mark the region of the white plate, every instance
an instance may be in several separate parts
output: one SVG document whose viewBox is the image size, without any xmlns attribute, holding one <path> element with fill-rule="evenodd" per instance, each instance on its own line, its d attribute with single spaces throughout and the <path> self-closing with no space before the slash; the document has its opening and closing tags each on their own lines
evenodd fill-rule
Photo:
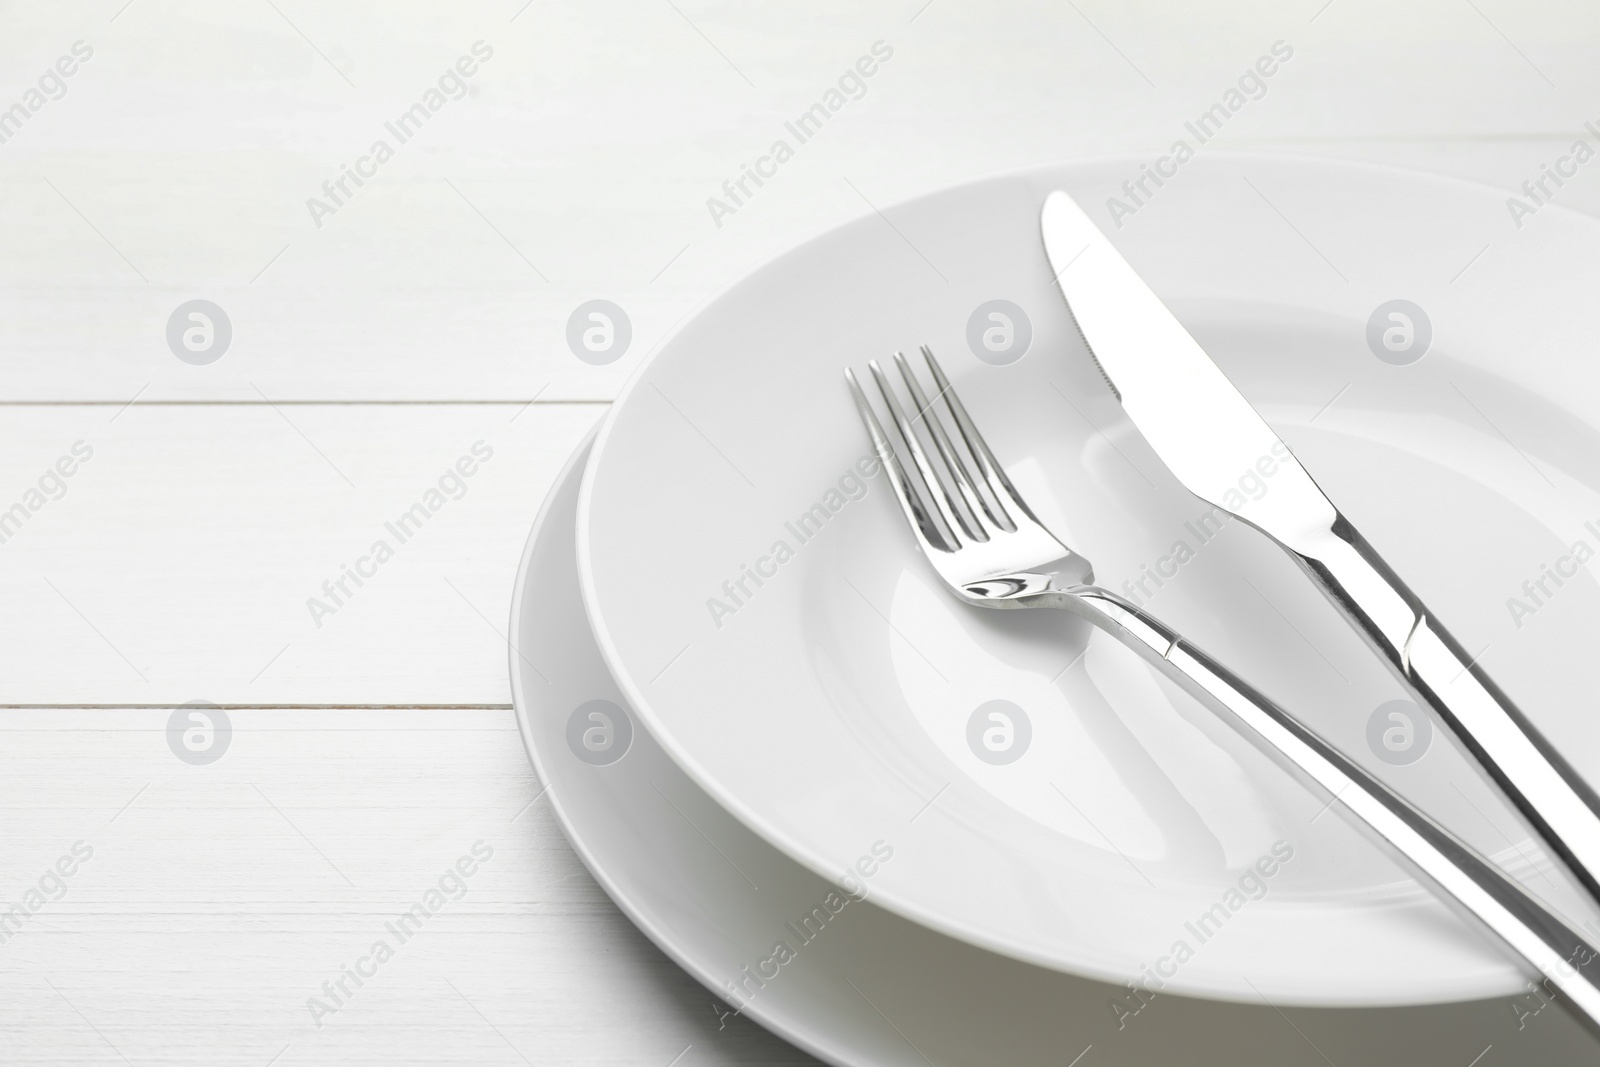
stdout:
<svg viewBox="0 0 1600 1067">
<path fill-rule="evenodd" d="M 586 864 L 624 911 L 668 954 L 727 1003 L 817 1056 L 848 1067 L 909 1067 L 1014 1064 L 1062 1065 L 1080 1062 L 1149 1065 L 1271 1062 L 1282 1067 L 1321 1067 L 1327 1062 L 1460 1067 L 1489 1044 L 1516 1048 L 1527 1062 L 1574 1062 L 1588 1045 L 1581 1029 L 1554 1009 L 1530 1018 L 1521 1032 L 1504 1001 L 1409 1009 L 1278 1012 L 1270 1007 L 1161 996 L 1139 1009 L 1127 989 L 1023 964 L 938 934 L 875 906 L 869 879 L 866 900 L 844 904 L 802 935 L 795 931 L 802 918 L 827 902 L 836 888 L 762 841 L 697 788 L 636 721 L 629 745 L 582 758 L 569 742 L 569 724 L 577 710 L 605 700 L 613 727 L 629 715 L 584 622 L 572 534 L 587 440 L 555 484 L 528 541 L 513 596 L 510 666 L 519 726 L 561 824 Z M 794 952 L 758 989 L 740 973 L 772 957 L 780 940 Z M 724 983 L 743 979 L 749 996 L 728 991 Z M 583 712 L 580 724 L 605 729 Z"/>
<path fill-rule="evenodd" d="M 1238 523 L 1201 537 L 1200 508 L 1145 447 L 1083 353 L 1041 254 L 1037 206 L 1058 185 L 1099 206 L 1137 169 L 1118 160 L 1035 171 L 952 189 L 840 227 L 760 269 L 689 320 L 634 376 L 597 443 L 578 510 L 578 561 L 595 636 L 624 693 L 672 757 L 731 813 L 817 873 L 836 878 L 881 839 L 896 851 L 873 885 L 878 903 L 941 931 L 1031 962 L 1121 983 L 1160 968 L 1170 990 L 1311 1004 L 1405 1004 L 1504 994 L 1521 984 L 1517 971 L 1317 799 L 1123 650 L 1063 615 L 968 611 L 945 594 L 915 551 L 886 487 L 848 476 L 868 448 L 840 377 L 841 366 L 930 342 L 1034 509 L 1116 589 L 1142 581 L 1154 609 L 1484 849 L 1519 859 L 1549 896 L 1547 864 L 1456 750 L 1439 738 L 1414 764 L 1389 767 L 1367 748 L 1368 717 L 1401 694 L 1392 679 L 1281 553 Z M 1600 770 L 1600 718 L 1581 712 L 1599 682 L 1600 589 L 1581 571 L 1530 617 L 1511 620 L 1506 601 L 1580 537 L 1600 546 L 1582 521 L 1600 518 L 1600 365 L 1590 355 L 1600 324 L 1600 222 L 1548 207 L 1517 230 L 1498 191 L 1424 176 L 1321 162 L 1215 154 L 1192 160 L 1112 236 L 1359 526 L 1590 779 Z M 1408 367 L 1379 360 L 1366 341 L 1368 317 L 1396 297 L 1421 305 L 1431 320 L 1431 350 Z M 967 344 L 969 315 L 993 298 L 1019 304 L 1031 321 L 1031 348 L 1011 365 L 982 363 Z M 1023 710 L 1033 733 L 1025 756 L 996 767 L 969 746 L 969 724 L 995 699 Z"/>
</svg>

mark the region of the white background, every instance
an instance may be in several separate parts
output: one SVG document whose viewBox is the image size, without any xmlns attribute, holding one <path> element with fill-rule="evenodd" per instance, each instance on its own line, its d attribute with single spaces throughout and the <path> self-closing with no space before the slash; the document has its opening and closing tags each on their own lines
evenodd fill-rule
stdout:
<svg viewBox="0 0 1600 1067">
<path fill-rule="evenodd" d="M 0 909 L 82 839 L 95 855 L 0 953 L 0 1059 L 15 1064 L 625 1063 L 649 1065 L 805 1061 L 744 1020 L 719 1031 L 710 996 L 665 960 L 608 903 L 562 841 L 521 749 L 509 704 L 504 631 L 517 555 L 549 480 L 645 353 L 693 307 L 775 253 L 836 224 L 944 184 L 1045 161 L 1121 152 L 1153 160 L 1278 40 L 1295 53 L 1213 145 L 1395 163 L 1514 188 L 1552 162 L 1600 111 L 1600 12 L 1581 5 L 1490 0 L 1176 3 L 901 1 L 742 5 L 684 0 L 309 3 L 305 0 L 0 2 L 0 110 L 82 40 L 94 54 L 0 149 L 0 509 L 11 506 L 79 439 L 95 454 L 0 550 Z M 468 890 L 320 1029 L 305 1004 L 478 839 L 495 850 Z M 494 457 L 354 598 L 316 625 L 307 602 L 480 439 Z M 794 159 L 719 227 L 705 203 L 880 40 L 894 55 Z M 480 39 L 494 55 L 394 158 L 319 226 L 307 204 Z M 635 331 L 628 354 L 608 368 L 580 363 L 563 338 L 569 313 L 597 296 L 624 307 Z M 187 766 L 168 749 L 164 727 L 175 703 L 222 704 L 236 728 L 230 750 L 210 767 Z M 182 363 L 165 344 L 167 316 L 195 297 L 217 302 L 233 322 L 232 346 L 210 366 Z M 1599 170 L 1568 182 L 1558 201 L 1600 210 Z"/>
</svg>

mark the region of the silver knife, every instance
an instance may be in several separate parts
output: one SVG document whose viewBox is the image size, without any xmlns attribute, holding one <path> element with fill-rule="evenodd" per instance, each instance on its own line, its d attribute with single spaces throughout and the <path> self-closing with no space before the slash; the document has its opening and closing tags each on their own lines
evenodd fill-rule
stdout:
<svg viewBox="0 0 1600 1067">
<path fill-rule="evenodd" d="M 1324 494 L 1298 460 L 1070 196 L 1059 190 L 1047 196 L 1040 216 L 1044 247 L 1059 288 L 1094 360 L 1136 427 L 1188 491 L 1260 530 L 1286 550 L 1387 663 L 1405 687 L 1449 727 L 1593 897 L 1600 903 L 1600 798 L 1479 667 Z M 1277 464 L 1270 492 L 1241 502 L 1238 481 L 1264 457 Z"/>
</svg>

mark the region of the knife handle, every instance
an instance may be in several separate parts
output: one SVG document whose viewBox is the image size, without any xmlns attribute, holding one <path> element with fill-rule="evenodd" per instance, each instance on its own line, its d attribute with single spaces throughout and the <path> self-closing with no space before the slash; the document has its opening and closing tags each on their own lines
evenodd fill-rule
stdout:
<svg viewBox="0 0 1600 1067">
<path fill-rule="evenodd" d="M 1318 543 L 1291 547 L 1292 555 L 1384 660 L 1410 693 L 1443 721 L 1590 894 L 1600 904 L 1600 797 L 1437 621 L 1354 527 L 1341 517 Z"/>
<path fill-rule="evenodd" d="M 1593 1032 L 1600 1033 L 1600 954 L 1583 936 L 1500 869 L 1353 762 L 1271 700 L 1159 620 L 1110 591 L 1089 585 L 1066 590 L 1053 605 L 1075 612 L 1131 648 L 1252 741 L 1315 792 L 1328 794 L 1352 814 L 1363 828 L 1459 915 L 1476 921 L 1563 992 Z"/>
</svg>

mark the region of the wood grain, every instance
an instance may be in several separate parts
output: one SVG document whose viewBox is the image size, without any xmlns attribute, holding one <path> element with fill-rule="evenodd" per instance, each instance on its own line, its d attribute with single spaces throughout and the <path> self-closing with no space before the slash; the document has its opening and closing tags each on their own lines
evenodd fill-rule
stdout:
<svg viewBox="0 0 1600 1067">
<path fill-rule="evenodd" d="M 370 3 L 214 12 L 167 0 L 142 0 L 121 14 L 21 9 L 0 44 L 4 70 L 41 71 L 78 38 L 95 48 L 60 100 L 51 102 L 0 148 L 0 400 L 232 399 L 442 400 L 610 399 L 646 352 L 698 304 L 767 259 L 819 232 L 933 188 L 1043 161 L 1116 153 L 1154 160 L 1280 39 L 1294 55 L 1202 151 L 1272 150 L 1368 159 L 1517 187 L 1581 135 L 1600 81 L 1588 47 L 1600 30 L 1594 12 L 1562 4 L 1538 13 L 1449 4 L 1214 5 L 978 4 L 949 0 L 810 5 L 804 13 L 608 0 L 573 11 L 515 0 L 395 9 Z M 616 364 L 594 368 L 573 358 L 565 340 L 568 316 L 595 296 L 616 301 L 633 320 L 634 342 Z M 203 368 L 175 360 L 164 341 L 168 316 L 193 297 L 218 302 L 235 326 L 229 354 Z M 403 145 L 385 127 L 478 40 L 494 51 L 466 86 Z M 803 145 L 786 128 L 880 40 L 893 52 L 853 99 Z M 795 141 L 796 157 L 760 187 L 723 191 L 780 138 Z M 342 195 L 322 190 L 382 137 L 394 142 L 395 157 Z M 1600 181 L 1586 171 L 1560 189 L 1558 202 L 1600 208 Z M 337 212 L 314 219 L 307 202 L 337 198 Z M 738 207 L 718 220 L 707 206 L 712 196 Z"/>
<path fill-rule="evenodd" d="M 70 406 L 11 408 L 0 422 L 0 511 L 25 501 L 47 471 L 79 441 L 94 455 L 0 545 L 0 594 L 11 607 L 0 619 L 1 704 L 147 704 L 203 699 L 222 704 L 507 704 L 506 638 L 511 586 L 523 544 L 551 478 L 603 410 L 603 405 L 520 405 L 145 406 L 126 409 Z M 391 547 L 392 559 L 362 563 L 379 541 Z M 359 586 L 343 575 L 357 567 L 374 573 Z M 465 457 L 477 472 L 463 479 L 454 466 Z M 475 460 L 474 444 L 493 458 Z"/>
<path fill-rule="evenodd" d="M 0 712 L 0 810 L 6 812 L 0 911 L 17 902 L 79 841 L 93 852 L 32 917 L 14 921 L 0 950 L 0 1008 L 7 1064 L 167 1063 L 326 1064 L 585 1062 L 665 1064 L 689 1046 L 695 1063 L 803 1063 L 811 1060 L 741 1018 L 719 1029 L 710 994 L 666 959 L 620 915 L 569 850 L 529 768 L 509 710 L 268 709 L 232 710 L 232 740 L 222 758 L 207 766 L 188 766 L 168 750 L 165 710 L 14 709 Z M 387 928 L 477 844 L 492 853 L 404 944 Z M 395 953 L 338 1004 L 322 987 L 369 953 L 381 938 Z M 311 1012 L 311 997 L 336 1010 Z"/>
</svg>

